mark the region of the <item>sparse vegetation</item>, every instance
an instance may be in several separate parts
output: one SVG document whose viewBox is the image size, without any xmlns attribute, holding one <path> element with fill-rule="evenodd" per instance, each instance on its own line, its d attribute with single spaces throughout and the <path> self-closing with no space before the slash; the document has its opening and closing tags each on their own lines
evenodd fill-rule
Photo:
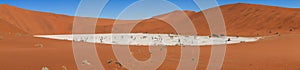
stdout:
<svg viewBox="0 0 300 70">
<path fill-rule="evenodd" d="M 192 58 L 192 61 L 196 60 L 194 59 L 196 58 Z"/>
<path fill-rule="evenodd" d="M 277 32 L 274 34 L 280 36 L 280 34 L 281 33 Z"/>
<path fill-rule="evenodd" d="M 162 45 L 162 48 L 161 46 L 160 51 L 164 51 L 162 50 L 165 49 L 167 46 L 166 45 Z"/>
<path fill-rule="evenodd" d="M 220 34 L 220 36 L 226 36 L 224 34 Z"/>
<path fill-rule="evenodd" d="M 258 36 L 260 36 L 260 34 L 255 34 Z"/>
<path fill-rule="evenodd" d="M 291 27 L 289 31 L 290 31 L 290 32 L 295 30 L 292 28 Z"/>
<path fill-rule="evenodd" d="M 245 41 L 240 41 L 240 43 L 245 43 Z"/>
<path fill-rule="evenodd" d="M 146 36 L 141 37 L 144 39 L 148 37 Z"/>
<path fill-rule="evenodd" d="M 219 35 L 217 34 L 212 34 L 212 37 L 219 37 Z"/>
<path fill-rule="evenodd" d="M 293 31 L 291 28 L 289 31 Z"/>
<path fill-rule="evenodd" d="M 111 59 L 106 62 L 109 64 L 111 64 L 113 61 L 113 59 Z"/>
<path fill-rule="evenodd" d="M 231 39 L 229 37 L 227 41 L 231 41 Z"/>
</svg>

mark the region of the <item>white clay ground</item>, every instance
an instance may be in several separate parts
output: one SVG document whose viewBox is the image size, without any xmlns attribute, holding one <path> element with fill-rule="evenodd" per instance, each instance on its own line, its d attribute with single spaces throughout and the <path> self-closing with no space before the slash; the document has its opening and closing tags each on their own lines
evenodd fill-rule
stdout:
<svg viewBox="0 0 300 70">
<path fill-rule="evenodd" d="M 232 44 L 246 42 L 254 42 L 260 39 L 262 37 L 244 37 L 222 36 L 218 37 L 200 36 L 186 36 L 170 34 L 153 34 L 133 33 L 120 33 L 118 34 L 81 34 L 57 35 L 35 35 L 35 37 L 46 38 L 62 40 L 79 41 L 83 42 L 96 43 L 110 44 L 121 45 L 139 45 L 152 46 L 159 45 L 170 46 L 179 45 L 196 46 L 211 45 L 228 44 Z M 230 39 L 230 40 L 227 39 L 231 38 Z"/>
</svg>

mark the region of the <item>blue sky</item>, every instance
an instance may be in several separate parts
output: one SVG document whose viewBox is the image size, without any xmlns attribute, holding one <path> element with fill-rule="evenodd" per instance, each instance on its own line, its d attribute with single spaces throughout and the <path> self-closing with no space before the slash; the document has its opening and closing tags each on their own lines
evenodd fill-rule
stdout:
<svg viewBox="0 0 300 70">
<path fill-rule="evenodd" d="M 80 2 L 80 0 L 0 0 L 0 4 L 8 4 L 14 6 L 15 6 L 26 9 L 38 11 L 49 12 L 60 14 L 64 14 L 73 16 L 74 15 L 75 15 L 76 10 Z M 300 0 L 217 0 L 219 5 L 229 4 L 236 3 L 242 3 L 261 4 L 268 5 L 285 7 L 292 8 L 300 8 Z M 138 0 L 110 0 L 106 7 L 104 9 L 102 13 L 99 17 L 104 18 L 116 18 L 123 9 L 124 9 L 129 5 L 130 5 Z M 181 9 L 186 10 L 200 11 L 200 10 L 195 3 L 191 0 L 167 0 L 175 4 L 181 8 Z M 139 19 L 142 17 L 137 17 L 139 18 L 131 18 L 134 19 Z M 162 12 L 165 13 L 170 11 L 165 11 L 167 12 Z M 155 15 L 157 14 L 152 14 Z"/>
</svg>

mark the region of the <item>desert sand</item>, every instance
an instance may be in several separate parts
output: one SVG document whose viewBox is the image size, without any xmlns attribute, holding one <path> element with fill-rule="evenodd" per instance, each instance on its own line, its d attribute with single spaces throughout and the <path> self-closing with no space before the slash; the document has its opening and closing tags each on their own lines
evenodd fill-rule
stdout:
<svg viewBox="0 0 300 70">
<path fill-rule="evenodd" d="M 221 6 L 222 11 L 226 24 L 227 30 L 227 34 L 233 36 L 264 36 L 265 38 L 256 42 L 250 43 L 244 43 L 229 45 L 227 45 L 227 50 L 225 60 L 222 69 L 225 70 L 295 70 L 300 69 L 299 44 L 300 38 L 299 23 L 300 15 L 299 13 L 300 9 L 295 9 L 260 5 L 239 3 L 237 4 L 233 4 Z M 72 46 L 72 42 L 59 40 L 38 38 L 33 37 L 33 35 L 43 35 L 66 34 L 72 33 L 72 25 L 74 18 L 73 16 L 68 16 L 64 15 L 27 10 L 7 5 L 0 5 L 0 70 L 41 70 L 44 66 L 52 70 L 63 70 L 63 68 L 67 68 L 69 70 L 76 70 L 77 68 L 73 57 Z M 133 33 L 153 33 L 174 34 L 175 30 L 171 26 L 160 20 L 153 18 L 140 20 L 121 20 L 122 25 L 126 25 L 133 22 L 142 21 L 134 28 Z M 107 61 L 112 60 L 117 61 L 113 53 L 111 45 L 107 44 L 96 44 L 99 56 L 106 70 L 121 69 L 127 69 L 115 63 L 108 64 Z M 180 56 L 180 47 L 167 47 L 167 56 L 165 62 L 157 70 L 175 70 L 178 64 Z M 197 31 L 199 35 L 210 35 L 208 25 L 202 13 L 202 12 L 189 13 L 189 16 L 196 26 Z M 199 63 L 197 69 L 202 70 L 206 69 L 210 55 L 210 50 L 211 46 L 202 46 L 198 48 L 201 50 Z M 113 24 L 115 20 L 111 19 L 106 19 L 100 18 L 97 24 L 96 33 L 110 33 Z M 150 57 L 150 53 L 148 51 L 148 46 L 130 46 L 131 50 L 136 58 L 140 60 L 146 60 Z M 157 16 L 161 18 L 165 16 Z M 172 17 L 172 13 L 169 13 Z M 167 19 L 171 17 L 166 17 Z"/>
</svg>

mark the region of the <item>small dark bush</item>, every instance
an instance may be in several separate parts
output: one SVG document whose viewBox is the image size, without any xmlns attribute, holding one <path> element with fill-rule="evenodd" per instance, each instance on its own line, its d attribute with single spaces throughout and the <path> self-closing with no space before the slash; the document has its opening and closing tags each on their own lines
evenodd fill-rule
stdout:
<svg viewBox="0 0 300 70">
<path fill-rule="evenodd" d="M 291 29 L 288 31 L 293 31 L 295 29 Z"/>
<path fill-rule="evenodd" d="M 122 66 L 122 64 L 121 63 L 116 61 L 115 63 L 119 65 L 121 68 Z"/>
<path fill-rule="evenodd" d="M 227 41 L 231 41 L 231 39 L 229 37 Z"/>
<path fill-rule="evenodd" d="M 281 36 L 279 32 L 276 32 L 275 35 Z"/>
<path fill-rule="evenodd" d="M 109 64 L 111 64 L 113 61 L 113 59 L 111 59 L 106 62 Z"/>
<path fill-rule="evenodd" d="M 220 36 L 226 36 L 224 34 L 220 34 Z"/>
<path fill-rule="evenodd" d="M 213 37 L 219 37 L 219 35 L 217 34 L 212 34 Z"/>
</svg>

